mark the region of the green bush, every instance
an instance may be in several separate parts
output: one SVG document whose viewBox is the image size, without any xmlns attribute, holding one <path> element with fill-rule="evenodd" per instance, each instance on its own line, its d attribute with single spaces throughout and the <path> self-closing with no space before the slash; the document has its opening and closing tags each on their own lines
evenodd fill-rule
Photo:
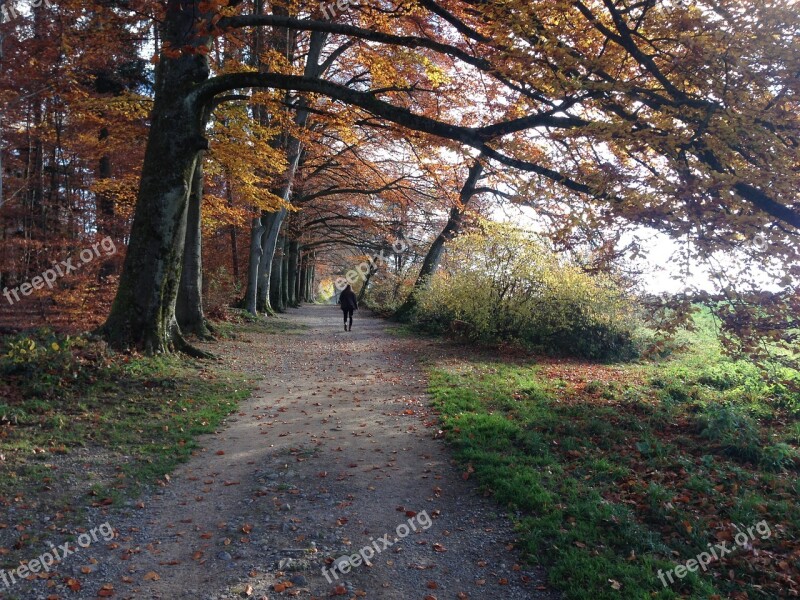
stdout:
<svg viewBox="0 0 800 600">
<path fill-rule="evenodd" d="M 506 341 L 516 342 L 531 349 L 548 353 L 606 360 L 634 358 L 638 353 L 633 337 L 637 322 L 631 301 L 610 276 L 604 275 L 591 276 L 574 264 L 564 261 L 539 241 L 507 225 L 486 223 L 482 232 L 462 236 L 448 244 L 446 262 L 417 298 L 416 326 L 437 333 L 449 330 L 485 344 Z"/>
</svg>

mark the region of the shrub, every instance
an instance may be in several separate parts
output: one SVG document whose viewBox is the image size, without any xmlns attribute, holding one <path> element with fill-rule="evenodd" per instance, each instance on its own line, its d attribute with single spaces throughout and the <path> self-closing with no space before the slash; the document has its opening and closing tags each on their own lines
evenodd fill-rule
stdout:
<svg viewBox="0 0 800 600">
<path fill-rule="evenodd" d="M 403 273 L 398 275 L 386 269 L 382 268 L 372 279 L 363 300 L 364 306 L 381 315 L 390 315 L 396 311 L 410 292 L 414 280 Z"/>
<path fill-rule="evenodd" d="M 35 331 L 17 334 L 4 340 L 0 352 L 0 375 L 7 379 L 17 381 L 20 389 L 26 396 L 43 398 L 62 397 L 90 382 L 98 370 L 105 368 L 107 361 L 107 347 L 104 342 L 92 341 L 84 337 L 65 336 L 46 329 L 40 329 Z"/>
<path fill-rule="evenodd" d="M 633 332 L 637 323 L 631 301 L 609 275 L 591 276 L 574 264 L 561 259 L 541 242 L 507 225 L 486 223 L 483 231 L 462 236 L 447 244 L 447 261 L 419 295 L 415 323 L 421 328 L 437 332 L 453 330 L 477 341 L 488 343 L 503 341 L 517 342 L 531 349 L 556 354 L 598 359 L 626 359 L 637 355 Z"/>
</svg>

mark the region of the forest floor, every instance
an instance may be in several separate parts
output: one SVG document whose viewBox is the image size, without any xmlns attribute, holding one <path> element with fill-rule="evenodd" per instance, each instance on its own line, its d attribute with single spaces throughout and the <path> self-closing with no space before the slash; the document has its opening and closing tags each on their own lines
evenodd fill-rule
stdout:
<svg viewBox="0 0 800 600">
<path fill-rule="evenodd" d="M 267 335 L 260 324 L 233 327 L 232 337 L 207 346 L 229 370 L 261 378 L 254 393 L 214 433 L 199 438 L 201 448 L 163 483 L 136 499 L 88 509 L 86 530 L 109 522 L 118 536 L 112 541 L 104 539 L 101 527 L 85 548 L 72 541 L 74 552 L 55 569 L 6 588 L 0 579 L 0 598 L 208 598 L 378 598 L 390 600 L 557 598 L 540 571 L 522 563 L 512 526 L 491 499 L 482 497 L 469 473 L 458 468 L 440 434 L 437 417 L 430 412 L 425 365 L 468 351 L 440 341 L 393 336 L 387 322 L 357 312 L 352 333 L 342 330 L 340 310 L 333 306 L 305 306 L 277 319 L 281 326 Z M 352 568 L 339 564 L 340 557 L 361 553 Z M 52 538 L 57 547 L 66 541 Z"/>
</svg>

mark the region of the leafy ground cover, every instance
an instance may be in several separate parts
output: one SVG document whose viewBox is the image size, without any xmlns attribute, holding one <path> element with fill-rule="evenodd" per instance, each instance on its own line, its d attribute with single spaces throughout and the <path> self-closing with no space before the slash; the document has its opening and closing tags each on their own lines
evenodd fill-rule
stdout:
<svg viewBox="0 0 800 600">
<path fill-rule="evenodd" d="M 137 496 L 143 486 L 162 482 L 180 461 L 185 461 L 197 448 L 196 436 L 213 431 L 253 389 L 254 379 L 245 374 L 232 372 L 214 361 L 195 361 L 180 357 L 113 354 L 101 342 L 85 337 L 71 337 L 39 329 L 3 339 L 0 357 L 0 503 L 8 517 L 0 522 L 0 558 L 38 542 L 49 530 L 78 520 L 84 507 L 115 505 Z"/>
<path fill-rule="evenodd" d="M 512 510 L 529 557 L 549 566 L 549 580 L 569 598 L 734 598 L 795 597 L 800 590 L 800 520 L 797 446 L 800 441 L 800 398 L 786 384 L 799 374 L 778 368 L 765 380 L 753 364 L 722 356 L 709 318 L 701 314 L 697 330 L 680 336 L 690 349 L 656 362 L 608 365 L 563 360 L 442 362 L 432 369 L 430 386 L 446 433 L 464 466 L 464 477 L 474 477 L 500 504 Z M 705 571 L 689 561 L 714 550 L 719 557 L 709 556 Z M 694 566 L 691 572 L 676 568 Z"/>
</svg>

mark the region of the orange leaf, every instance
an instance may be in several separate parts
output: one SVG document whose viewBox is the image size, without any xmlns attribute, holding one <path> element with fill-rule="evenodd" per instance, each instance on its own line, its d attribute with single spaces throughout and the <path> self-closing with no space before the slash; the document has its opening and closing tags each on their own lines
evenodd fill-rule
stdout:
<svg viewBox="0 0 800 600">
<path fill-rule="evenodd" d="M 66 586 L 72 591 L 76 592 L 80 591 L 82 587 L 79 581 L 73 578 L 67 578 L 65 582 Z"/>
</svg>

